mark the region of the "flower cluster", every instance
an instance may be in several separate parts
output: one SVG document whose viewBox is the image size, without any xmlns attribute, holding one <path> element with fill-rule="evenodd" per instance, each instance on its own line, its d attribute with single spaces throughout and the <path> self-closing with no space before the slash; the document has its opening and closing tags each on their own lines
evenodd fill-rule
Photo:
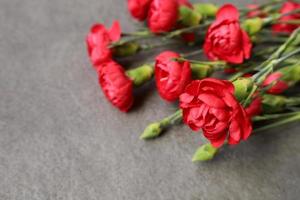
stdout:
<svg viewBox="0 0 300 200">
<path fill-rule="evenodd" d="M 148 82 L 154 77 L 157 91 L 161 98 L 167 102 L 172 103 L 179 107 L 175 113 L 159 121 L 149 124 L 141 136 L 143 140 L 157 137 L 166 129 L 178 123 L 182 122 L 196 132 L 201 132 L 209 143 L 202 145 L 195 153 L 193 161 L 211 160 L 223 145 L 236 145 L 246 140 L 257 132 L 290 122 L 300 120 L 300 98 L 285 92 L 300 82 L 300 65 L 296 55 L 300 53 L 300 4 L 293 1 L 283 2 L 279 1 L 262 4 L 252 4 L 244 8 L 238 8 L 231 4 L 226 4 L 219 7 L 209 3 L 200 3 L 192 4 L 186 0 L 128 0 L 128 10 L 132 17 L 145 25 L 143 31 L 128 33 L 122 31 L 118 21 L 114 22 L 111 28 L 107 28 L 102 24 L 94 24 L 86 37 L 87 51 L 91 62 L 99 78 L 99 84 L 105 96 L 115 107 L 124 112 L 128 112 L 134 103 L 134 89 Z M 141 51 L 151 50 L 157 47 L 168 46 L 173 43 L 180 45 L 187 53 L 179 53 L 172 50 L 166 50 L 161 52 L 154 58 L 154 62 L 146 63 L 138 67 L 125 70 L 124 65 L 119 57 L 128 56 L 133 56 Z M 219 79 L 214 76 L 217 70 L 221 75 Z M 205 55 L 207 60 L 200 59 L 201 52 Z M 260 121 L 267 122 L 256 125 Z"/>
</svg>

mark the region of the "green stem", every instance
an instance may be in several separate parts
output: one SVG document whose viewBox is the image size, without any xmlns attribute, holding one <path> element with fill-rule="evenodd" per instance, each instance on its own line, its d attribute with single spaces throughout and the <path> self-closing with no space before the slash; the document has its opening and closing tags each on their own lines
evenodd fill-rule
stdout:
<svg viewBox="0 0 300 200">
<path fill-rule="evenodd" d="M 255 133 L 263 131 L 283 125 L 293 122 L 300 120 L 300 111 L 299 113 L 292 116 L 279 121 L 277 121 L 273 123 L 267 125 L 256 129 L 254 131 Z"/>
<path fill-rule="evenodd" d="M 168 39 L 176 37 L 184 33 L 192 32 L 198 29 L 209 27 L 208 26 L 212 23 L 208 21 L 206 23 L 202 24 L 200 24 L 193 26 L 180 29 L 167 33 L 163 38 L 164 39 Z"/>
<path fill-rule="evenodd" d="M 161 128 L 166 128 L 172 125 L 179 123 L 182 119 L 182 110 L 180 109 L 176 111 L 176 112 L 169 116 L 165 118 L 159 122 L 161 126 Z"/>
<path fill-rule="evenodd" d="M 226 63 L 227 62 L 221 61 L 204 61 L 194 60 L 183 58 L 177 58 L 173 59 L 180 62 L 187 61 L 191 63 L 206 65 L 212 66 L 215 65 L 224 65 L 225 67 Z"/>
<path fill-rule="evenodd" d="M 164 47 L 169 45 L 173 45 L 180 44 L 182 43 L 178 41 L 161 41 L 161 42 L 157 44 L 153 44 L 149 43 L 140 45 L 140 50 L 149 50 L 157 48 Z"/>
<path fill-rule="evenodd" d="M 263 121 L 267 120 L 271 120 L 281 118 L 290 117 L 300 113 L 300 112 L 292 112 L 290 113 L 271 114 L 267 115 L 253 117 L 252 120 L 255 122 Z"/>
<path fill-rule="evenodd" d="M 278 59 L 277 60 L 277 64 L 278 64 L 284 61 L 297 54 L 300 52 L 300 48 L 297 49 L 293 51 L 288 53 L 282 57 Z"/>
<path fill-rule="evenodd" d="M 270 6 L 274 7 L 283 2 L 283 0 L 275 0 L 277 1 L 272 1 L 258 5 L 258 7 L 256 8 L 251 8 L 253 9 L 247 8 L 242 9 L 238 10 L 240 11 L 242 16 L 248 15 L 247 14 L 247 13 L 252 11 L 261 10 L 265 8 Z"/>
<path fill-rule="evenodd" d="M 286 98 L 286 103 L 287 107 L 299 106 L 300 104 L 300 97 L 292 97 L 287 99 Z"/>
<path fill-rule="evenodd" d="M 201 49 L 187 53 L 181 54 L 179 55 L 184 58 L 189 57 L 191 57 L 202 53 L 204 51 Z"/>
</svg>

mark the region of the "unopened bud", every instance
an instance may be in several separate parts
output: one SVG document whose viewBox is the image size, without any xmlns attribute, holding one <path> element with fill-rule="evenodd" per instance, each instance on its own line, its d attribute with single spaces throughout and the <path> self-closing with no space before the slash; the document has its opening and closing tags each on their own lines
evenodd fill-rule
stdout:
<svg viewBox="0 0 300 200">
<path fill-rule="evenodd" d="M 156 122 L 158 123 L 153 123 L 147 126 L 146 128 L 140 137 L 140 139 L 151 139 L 156 137 L 159 136 L 162 130 L 160 124 L 161 123 Z"/>
<path fill-rule="evenodd" d="M 117 46 L 113 48 L 113 53 L 115 56 L 124 57 L 134 55 L 137 53 L 140 48 L 139 44 L 135 42 L 129 42 L 127 43 L 122 44 L 124 45 Z"/>
<path fill-rule="evenodd" d="M 213 159 L 215 155 L 218 151 L 218 148 L 213 147 L 210 143 L 206 143 L 208 144 L 205 144 L 198 148 L 193 156 L 192 160 L 193 162 L 202 161 L 207 161 Z"/>
<path fill-rule="evenodd" d="M 145 64 L 140 67 L 126 71 L 128 77 L 130 77 L 133 82 L 134 85 L 136 86 L 140 86 L 142 85 L 151 79 L 153 75 L 154 71 L 152 66 L 148 64 Z"/>
<path fill-rule="evenodd" d="M 194 10 L 200 14 L 206 17 L 214 17 L 216 14 L 218 10 L 218 7 L 216 5 L 209 3 L 197 3 L 193 5 Z"/>
<path fill-rule="evenodd" d="M 286 107 L 286 98 L 284 96 L 274 95 L 267 94 L 263 95 L 262 105 L 263 107 L 263 113 L 269 114 L 272 113 L 283 112 Z"/>
<path fill-rule="evenodd" d="M 257 33 L 262 29 L 263 25 L 263 20 L 261 18 L 257 17 L 256 18 L 252 18 L 245 20 L 242 24 L 243 29 L 251 36 L 251 35 L 255 35 Z"/>
<path fill-rule="evenodd" d="M 179 20 L 180 21 L 182 25 L 187 26 L 194 26 L 199 24 L 202 18 L 202 15 L 196 12 L 192 9 L 186 6 L 180 6 L 179 11 L 180 15 Z"/>
<path fill-rule="evenodd" d="M 213 67 L 212 66 L 200 64 L 192 63 L 191 66 L 192 74 L 195 80 L 196 79 L 202 79 L 210 76 L 214 71 Z"/>
</svg>

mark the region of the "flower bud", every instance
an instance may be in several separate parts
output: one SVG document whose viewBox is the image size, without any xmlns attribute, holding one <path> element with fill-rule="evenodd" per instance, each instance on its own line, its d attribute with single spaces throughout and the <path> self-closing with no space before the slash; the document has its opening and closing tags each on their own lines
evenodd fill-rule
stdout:
<svg viewBox="0 0 300 200">
<path fill-rule="evenodd" d="M 199 24 L 202 18 L 201 14 L 186 6 L 180 6 L 179 9 L 179 21 L 180 21 L 182 25 L 187 26 L 194 26 Z"/>
<path fill-rule="evenodd" d="M 212 66 L 200 64 L 192 63 L 191 66 L 192 74 L 194 79 L 202 79 L 210 76 L 214 71 Z"/>
<path fill-rule="evenodd" d="M 284 96 L 274 95 L 267 94 L 263 95 L 262 105 L 263 107 L 263 113 L 268 113 L 266 114 L 273 113 L 281 112 L 285 109 L 286 103 L 286 98 Z"/>
<path fill-rule="evenodd" d="M 254 84 L 251 78 L 247 78 L 243 77 L 238 79 L 233 82 L 235 89 L 235 96 L 237 99 L 237 100 L 241 102 L 242 101 L 247 98 L 252 89 L 254 85 Z"/>
<path fill-rule="evenodd" d="M 122 45 L 115 47 L 114 46 L 113 53 L 115 56 L 124 57 L 133 55 L 137 53 L 140 47 L 138 43 L 134 42 L 128 42 L 130 43 L 126 43 Z"/>
<path fill-rule="evenodd" d="M 151 139 L 156 137 L 160 135 L 161 131 L 162 131 L 160 123 L 156 122 L 157 123 L 153 123 L 146 127 L 146 128 L 140 137 L 140 139 Z"/>
<path fill-rule="evenodd" d="M 253 35 L 254 35 L 260 31 L 262 29 L 263 25 L 263 19 L 262 19 L 258 17 L 254 18 L 252 18 L 248 19 L 243 22 L 242 27 L 248 34 L 252 36 Z"/>
<path fill-rule="evenodd" d="M 297 65 L 296 63 L 296 65 L 285 67 L 279 70 L 283 75 L 282 80 L 286 81 L 286 82 L 290 84 L 288 85 L 293 85 L 298 82 L 300 81 L 300 65 Z"/>
<path fill-rule="evenodd" d="M 140 67 L 130 70 L 129 70 L 126 72 L 128 77 L 130 77 L 133 82 L 134 85 L 136 86 L 140 86 L 142 85 L 151 79 L 153 75 L 154 71 L 152 66 L 150 65 L 145 64 Z"/>
<path fill-rule="evenodd" d="M 192 160 L 193 162 L 202 161 L 207 161 L 213 159 L 215 155 L 218 151 L 218 148 L 213 147 L 210 143 L 208 143 L 203 145 L 199 148 L 198 148 L 193 156 Z"/>
<path fill-rule="evenodd" d="M 214 17 L 216 14 L 218 10 L 218 7 L 216 5 L 209 3 L 198 3 L 193 5 L 194 10 L 200 14 L 207 17 Z"/>
</svg>

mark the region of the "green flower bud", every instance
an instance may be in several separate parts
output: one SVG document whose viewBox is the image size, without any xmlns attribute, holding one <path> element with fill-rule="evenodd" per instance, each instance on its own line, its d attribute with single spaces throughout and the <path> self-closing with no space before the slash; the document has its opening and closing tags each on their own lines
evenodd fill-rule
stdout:
<svg viewBox="0 0 300 200">
<path fill-rule="evenodd" d="M 139 51 L 140 47 L 138 43 L 134 42 L 129 42 L 122 45 L 118 46 L 117 46 L 113 48 L 113 53 L 115 56 L 124 57 L 134 55 Z"/>
<path fill-rule="evenodd" d="M 263 109 L 263 113 L 269 114 L 271 113 L 275 113 L 284 111 L 286 107 L 286 98 L 284 96 L 274 95 L 266 94 L 264 95 L 263 96 L 262 105 Z"/>
<path fill-rule="evenodd" d="M 140 86 L 142 85 L 151 79 L 153 75 L 154 71 L 153 67 L 150 65 L 145 64 L 145 65 L 142 66 L 131 70 L 126 71 L 128 78 L 129 76 L 132 80 L 134 85 L 136 86 Z"/>
<path fill-rule="evenodd" d="M 257 17 L 255 18 L 251 18 L 246 20 L 242 23 L 242 27 L 251 37 L 251 35 L 255 35 L 257 33 L 262 29 L 263 25 L 263 20 L 261 18 Z"/>
<path fill-rule="evenodd" d="M 194 79 L 201 79 L 211 76 L 211 75 L 214 71 L 213 67 L 208 65 L 192 63 L 191 66 L 192 74 Z"/>
<path fill-rule="evenodd" d="M 253 80 L 249 78 L 247 78 L 241 77 L 243 78 L 239 78 L 233 82 L 233 84 L 235 88 L 235 96 L 237 99 L 237 100 L 241 102 L 242 101 L 246 99 L 249 95 L 254 85 Z"/>
<path fill-rule="evenodd" d="M 218 10 L 218 7 L 216 5 L 209 3 L 197 3 L 193 5 L 194 10 L 200 14 L 206 17 L 214 17 L 216 14 Z"/>
<path fill-rule="evenodd" d="M 190 8 L 186 6 L 180 6 L 179 11 L 180 15 L 179 20 L 180 21 L 182 25 L 187 26 L 194 26 L 199 24 L 202 18 L 202 15 L 196 12 Z"/>
<path fill-rule="evenodd" d="M 202 161 L 207 161 L 213 159 L 215 155 L 218 151 L 218 148 L 213 147 L 210 143 L 208 143 L 203 145 L 199 148 L 198 148 L 193 156 L 192 160 L 193 162 Z"/>
<path fill-rule="evenodd" d="M 140 139 L 151 139 L 156 137 L 159 136 L 162 131 L 160 123 L 153 123 L 149 125 L 148 125 L 140 137 Z"/>
<path fill-rule="evenodd" d="M 295 65 L 286 67 L 280 69 L 279 72 L 281 72 L 283 75 L 282 80 L 286 82 L 290 85 L 293 85 L 300 81 L 300 65 L 298 64 Z"/>
</svg>

